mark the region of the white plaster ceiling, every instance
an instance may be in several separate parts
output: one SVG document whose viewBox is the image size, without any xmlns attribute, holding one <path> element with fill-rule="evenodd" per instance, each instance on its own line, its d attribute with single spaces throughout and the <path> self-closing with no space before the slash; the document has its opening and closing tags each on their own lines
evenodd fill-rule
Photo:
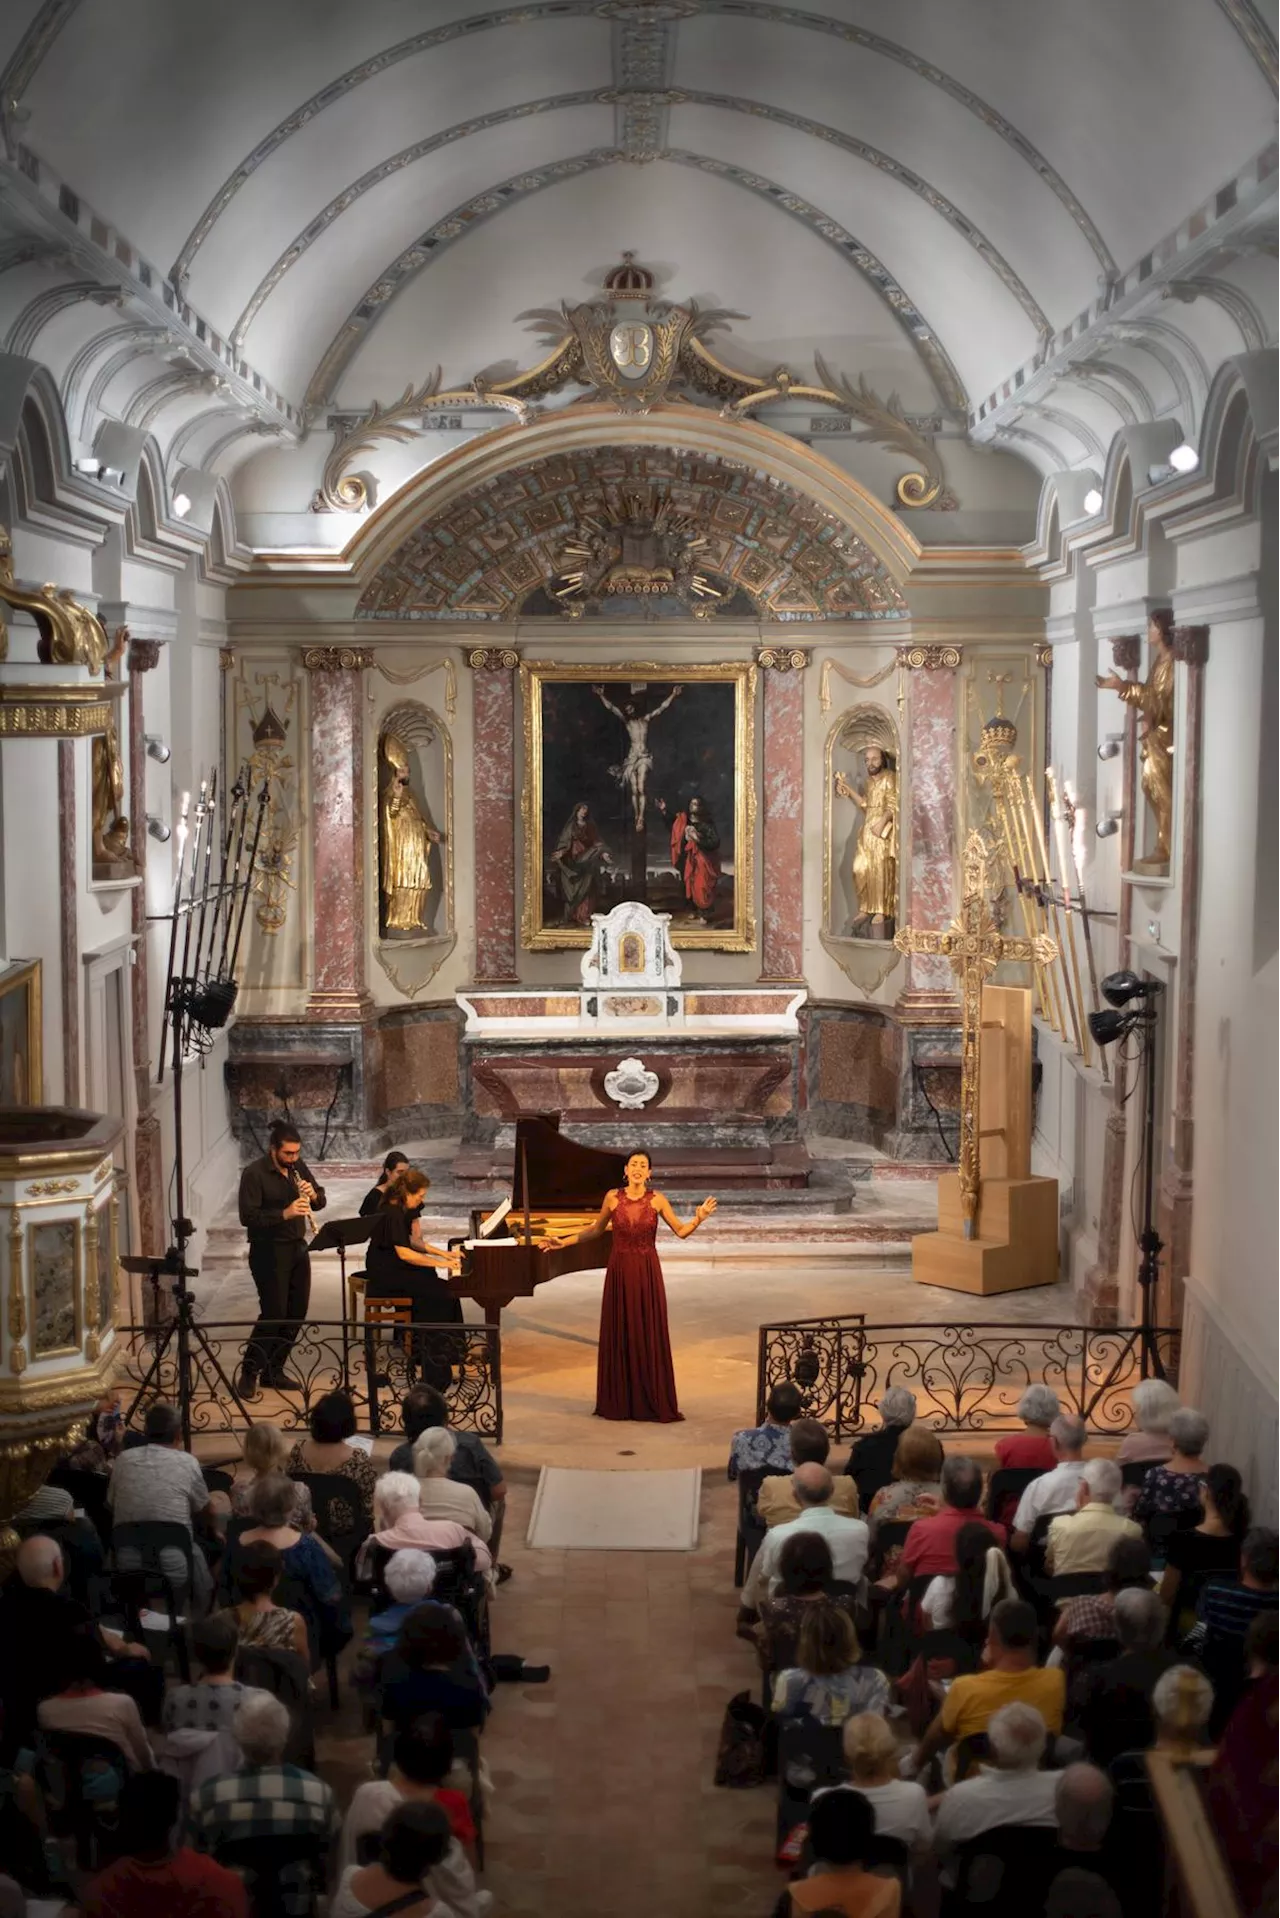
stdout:
<svg viewBox="0 0 1280 1918">
<path fill-rule="evenodd" d="M 825 281 L 815 220 L 832 219 L 871 251 L 940 341 L 970 397 L 980 396 L 1093 299 L 1108 262 L 1123 272 L 1265 145 L 1275 129 L 1272 92 L 1236 23 L 1245 0 L 965 0 L 811 0 L 804 9 L 739 0 L 682 0 L 637 22 L 641 7 L 555 0 L 504 8 L 483 0 L 225 0 L 215 9 L 144 0 L 99 5 L 10 0 L 0 23 L 0 59 L 19 54 L 20 138 L 164 272 L 181 263 L 189 301 L 293 401 L 304 398 L 327 348 L 371 285 L 432 224 L 498 186 L 638 137 L 608 90 L 673 88 L 695 97 L 660 106 L 660 144 L 766 180 L 763 189 L 686 164 L 602 167 L 585 193 L 580 180 L 520 191 L 405 284 L 319 399 L 349 388 L 356 363 L 369 390 L 380 385 L 378 336 L 401 358 L 398 307 L 449 305 L 449 281 L 475 288 L 469 254 L 488 257 L 482 335 L 499 334 L 521 307 L 568 291 L 587 257 L 605 264 L 623 247 L 679 236 L 678 275 L 756 316 L 761 282 L 804 261 Z M 497 120 L 409 160 L 334 209 L 372 170 L 475 119 L 569 96 L 577 103 Z M 255 291 L 328 208 L 328 222 L 246 315 Z M 775 186 L 803 199 L 805 214 L 764 216 L 759 195 Z M 800 322 L 808 287 L 792 285 L 790 328 L 803 340 L 830 329 Z M 848 263 L 849 309 L 864 324 L 866 280 Z M 739 196 L 759 243 L 742 244 L 744 220 L 725 218 L 726 192 Z M 206 212 L 249 163 L 251 168 L 205 226 Z M 788 217 L 802 230 L 802 249 L 783 242 Z M 452 355 L 426 340 L 415 362 Z M 285 138 L 278 130 L 310 101 L 313 107 Z"/>
</svg>

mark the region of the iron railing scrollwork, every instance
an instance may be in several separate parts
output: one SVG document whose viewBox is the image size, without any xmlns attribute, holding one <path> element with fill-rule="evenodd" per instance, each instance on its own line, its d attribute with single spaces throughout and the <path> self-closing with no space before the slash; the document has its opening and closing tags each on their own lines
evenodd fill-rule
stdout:
<svg viewBox="0 0 1280 1918">
<path fill-rule="evenodd" d="M 495 1326 L 466 1324 L 376 1328 L 361 1323 L 306 1321 L 290 1352 L 288 1368 L 300 1389 L 254 1399 L 249 1411 L 291 1432 L 306 1430 L 313 1405 L 327 1393 L 342 1390 L 350 1394 L 361 1429 L 374 1435 L 401 1433 L 400 1404 L 411 1385 L 424 1379 L 439 1386 L 448 1401 L 451 1426 L 499 1443 L 503 1428 L 500 1330 Z M 155 1328 L 132 1326 L 117 1330 L 118 1368 L 115 1381 L 127 1408 L 134 1399 L 132 1423 L 140 1425 L 149 1403 L 157 1399 L 179 1402 L 178 1341 L 170 1337 L 157 1366 Z M 236 1406 L 197 1343 L 192 1349 L 190 1367 L 192 1433 L 234 1432 L 242 1422 Z M 199 1322 L 208 1350 L 229 1380 L 235 1381 L 247 1337 L 244 1324 Z M 413 1340 L 411 1349 L 401 1342 L 400 1334 Z"/>
<path fill-rule="evenodd" d="M 758 1330 L 757 1417 L 762 1418 L 769 1389 L 787 1379 L 801 1387 L 806 1416 L 819 1420 L 837 1439 L 865 1428 L 867 1412 L 891 1386 L 905 1387 L 916 1395 L 918 1420 L 941 1433 L 998 1433 L 1020 1429 L 1017 1404 L 1028 1384 L 1046 1383 L 1056 1391 L 1064 1410 L 1077 1412 L 1098 1435 L 1120 1435 L 1132 1426 L 1132 1389 L 1142 1376 L 1140 1327 L 1038 1326 L 1009 1322 L 867 1325 L 863 1314 L 764 1325 Z M 1176 1381 L 1179 1333 L 1163 1326 L 1154 1333 L 1167 1376 Z"/>
</svg>

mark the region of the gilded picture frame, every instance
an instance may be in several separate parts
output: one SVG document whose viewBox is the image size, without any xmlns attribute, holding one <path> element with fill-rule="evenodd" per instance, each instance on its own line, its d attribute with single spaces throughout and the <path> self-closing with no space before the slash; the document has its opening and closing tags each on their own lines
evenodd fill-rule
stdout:
<svg viewBox="0 0 1280 1918">
<path fill-rule="evenodd" d="M 0 1106 L 43 1104 L 42 1037 L 42 961 L 18 962 L 0 973 Z"/>
<path fill-rule="evenodd" d="M 680 949 L 750 952 L 757 944 L 755 892 L 757 667 L 750 661 L 666 665 L 652 661 L 573 665 L 527 660 L 520 667 L 524 749 L 522 946 L 529 951 L 588 947 L 591 911 L 604 911 L 624 898 L 642 898 L 656 911 L 672 912 L 672 942 Z M 582 807 L 589 813 L 582 836 L 585 850 L 565 845 Z M 567 884 L 564 872 L 582 875 Z"/>
</svg>

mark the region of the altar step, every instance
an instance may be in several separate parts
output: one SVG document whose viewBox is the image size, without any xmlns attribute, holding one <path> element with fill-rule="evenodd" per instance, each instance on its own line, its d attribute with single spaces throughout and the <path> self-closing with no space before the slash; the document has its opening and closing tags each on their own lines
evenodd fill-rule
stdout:
<svg viewBox="0 0 1280 1918">
<path fill-rule="evenodd" d="M 817 1175 L 843 1172 L 837 1163 L 814 1161 L 801 1143 L 781 1143 L 771 1147 L 655 1147 L 652 1158 L 653 1185 L 665 1190 L 745 1194 L 784 1191 L 803 1192 L 814 1182 L 827 1183 Z M 451 1165 L 454 1181 L 460 1190 L 508 1186 L 511 1175 L 511 1148 L 463 1147 L 458 1150 Z M 831 1182 L 838 1186 L 852 1183 L 841 1176 Z"/>
</svg>

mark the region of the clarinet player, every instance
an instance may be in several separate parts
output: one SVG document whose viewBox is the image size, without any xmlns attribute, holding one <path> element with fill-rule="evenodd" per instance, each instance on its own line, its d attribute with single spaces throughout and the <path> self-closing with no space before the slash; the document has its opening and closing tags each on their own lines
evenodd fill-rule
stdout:
<svg viewBox="0 0 1280 1918">
<path fill-rule="evenodd" d="M 258 1295 L 260 1314 L 245 1352 L 237 1386 L 241 1398 L 252 1399 L 258 1395 L 258 1382 L 279 1389 L 299 1390 L 299 1383 L 286 1372 L 287 1361 L 310 1303 L 310 1268 L 307 1240 L 312 1228 L 310 1216 L 326 1207 L 326 1194 L 302 1159 L 300 1134 L 292 1125 L 277 1121 L 270 1130 L 267 1155 L 244 1168 L 239 1187 L 239 1217 L 248 1235 L 250 1269 Z"/>
</svg>

